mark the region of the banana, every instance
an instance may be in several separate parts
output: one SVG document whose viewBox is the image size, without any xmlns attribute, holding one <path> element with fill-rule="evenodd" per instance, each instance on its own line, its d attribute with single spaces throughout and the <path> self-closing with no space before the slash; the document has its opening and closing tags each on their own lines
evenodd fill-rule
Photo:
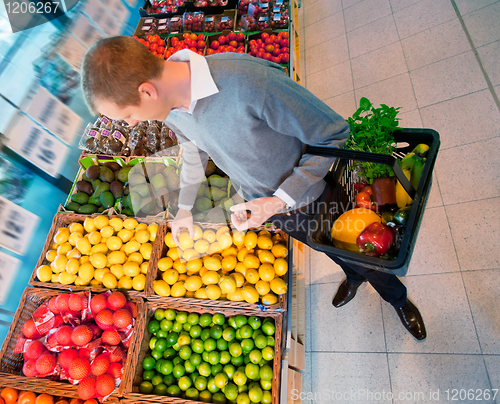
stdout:
<svg viewBox="0 0 500 404">
<path fill-rule="evenodd" d="M 412 152 L 408 154 L 401 160 L 400 165 L 402 169 L 408 169 L 411 171 L 417 158 L 417 155 L 413 152 Z"/>
<path fill-rule="evenodd" d="M 428 145 L 421 143 L 423 144 L 419 144 L 413 149 L 412 153 L 414 153 L 420 157 L 424 157 L 428 151 L 429 150 L 429 146 Z"/>
<path fill-rule="evenodd" d="M 424 162 L 422 158 L 418 158 L 415 162 L 411 175 L 410 181 L 412 185 L 415 189 L 417 189 L 420 178 L 421 178 L 424 166 Z"/>
<path fill-rule="evenodd" d="M 399 181 L 397 181 L 396 186 L 396 199 L 397 205 L 400 209 L 412 203 L 412 200 Z M 412 171 L 409 169 L 405 168 L 404 167 L 403 172 L 408 180 L 410 180 Z"/>
</svg>

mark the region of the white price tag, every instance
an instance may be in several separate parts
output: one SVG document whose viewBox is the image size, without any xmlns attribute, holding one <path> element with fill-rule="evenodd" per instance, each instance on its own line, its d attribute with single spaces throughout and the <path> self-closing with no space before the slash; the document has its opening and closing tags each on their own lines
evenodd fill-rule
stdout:
<svg viewBox="0 0 500 404">
<path fill-rule="evenodd" d="M 13 122 L 10 126 L 6 133 L 6 137 L 9 139 L 6 145 L 20 155 L 53 177 L 57 177 L 61 165 L 69 149 L 69 147 L 34 122 L 28 117 L 19 113 L 13 118 Z"/>
<path fill-rule="evenodd" d="M 99 31 L 92 23 L 84 14 L 80 13 L 79 16 L 72 29 L 72 32 L 83 44 L 89 48 L 96 42 L 104 37 Z"/>
<path fill-rule="evenodd" d="M 60 45 L 57 50 L 57 53 L 72 67 L 78 72 L 82 71 L 81 70 L 81 66 L 83 57 L 88 49 L 83 45 L 72 35 L 68 34 L 62 41 Z"/>
<path fill-rule="evenodd" d="M 21 263 L 20 260 L 7 254 L 3 252 L 0 252 L 0 305 L 5 304 L 8 296 L 9 291 L 15 275 Z"/>
<path fill-rule="evenodd" d="M 35 120 L 67 144 L 72 145 L 77 130 L 82 120 L 79 115 L 74 112 L 42 86 L 33 86 L 33 90 L 27 94 L 27 100 L 23 101 L 23 110 Z"/>
<path fill-rule="evenodd" d="M 32 213 L 1 196 L 0 197 L 0 246 L 4 247 L 18 254 L 23 255 L 25 254 L 30 242 L 31 236 L 39 221 L 39 217 Z"/>
</svg>

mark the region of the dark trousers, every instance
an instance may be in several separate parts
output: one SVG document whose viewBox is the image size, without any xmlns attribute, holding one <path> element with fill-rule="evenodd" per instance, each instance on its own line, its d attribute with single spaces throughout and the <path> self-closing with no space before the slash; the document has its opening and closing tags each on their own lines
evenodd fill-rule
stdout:
<svg viewBox="0 0 500 404">
<path fill-rule="evenodd" d="M 337 256 L 326 252 L 327 256 L 341 267 L 345 274 L 349 284 L 358 284 L 366 279 L 385 301 L 396 307 L 400 307 L 406 302 L 407 296 L 407 289 L 397 276 L 388 273 L 367 268 L 351 262 L 347 263 Z M 302 243 L 307 244 L 307 234 L 314 228 L 314 214 L 307 212 L 305 213 L 295 213 L 288 216 L 273 216 L 269 219 L 275 226 Z"/>
</svg>

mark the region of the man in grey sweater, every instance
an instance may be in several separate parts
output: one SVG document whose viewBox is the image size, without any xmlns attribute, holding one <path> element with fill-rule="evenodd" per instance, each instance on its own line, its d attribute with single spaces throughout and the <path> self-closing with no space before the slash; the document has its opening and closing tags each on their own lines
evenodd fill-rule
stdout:
<svg viewBox="0 0 500 404">
<path fill-rule="evenodd" d="M 349 133 L 349 127 L 345 120 L 311 93 L 288 77 L 279 65 L 244 54 L 226 53 L 202 57 L 188 50 L 179 51 L 166 61 L 154 56 L 141 44 L 132 38 L 117 37 L 101 40 L 90 49 L 84 59 L 82 73 L 82 86 L 87 104 L 92 111 L 98 111 L 111 118 L 127 121 L 131 126 L 142 120 L 163 120 L 176 134 L 184 151 L 179 198 L 179 210 L 172 224 L 172 233 L 175 241 L 180 228 L 187 228 L 193 238 L 193 220 L 191 212 L 208 157 L 229 176 L 237 191 L 248 202 L 232 206 L 232 224 L 239 230 L 257 227 L 270 218 L 286 232 L 304 243 L 308 234 L 292 224 L 312 220 L 310 211 L 325 187 L 324 178 L 335 159 L 303 153 L 307 145 L 337 147 L 342 147 Z M 357 288 L 367 279 L 383 298 L 394 306 L 403 324 L 414 337 L 421 340 L 427 336 L 419 310 L 407 299 L 405 287 L 396 276 L 345 263 L 337 257 L 330 256 L 346 273 L 347 278 L 340 286 L 332 303 L 336 308 L 346 304 L 355 296 Z"/>
</svg>

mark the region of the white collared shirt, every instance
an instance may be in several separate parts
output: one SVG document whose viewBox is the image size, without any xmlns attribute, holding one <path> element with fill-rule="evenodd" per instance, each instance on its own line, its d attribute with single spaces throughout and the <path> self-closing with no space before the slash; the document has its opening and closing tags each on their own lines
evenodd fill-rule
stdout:
<svg viewBox="0 0 500 404">
<path fill-rule="evenodd" d="M 212 77 L 207 63 L 204 57 L 188 49 L 183 49 L 172 55 L 168 60 L 174 62 L 189 62 L 190 68 L 191 102 L 188 108 L 182 106 L 172 109 L 177 111 L 186 112 L 192 114 L 196 106 L 197 100 L 210 96 L 219 92 L 219 91 Z"/>
</svg>

